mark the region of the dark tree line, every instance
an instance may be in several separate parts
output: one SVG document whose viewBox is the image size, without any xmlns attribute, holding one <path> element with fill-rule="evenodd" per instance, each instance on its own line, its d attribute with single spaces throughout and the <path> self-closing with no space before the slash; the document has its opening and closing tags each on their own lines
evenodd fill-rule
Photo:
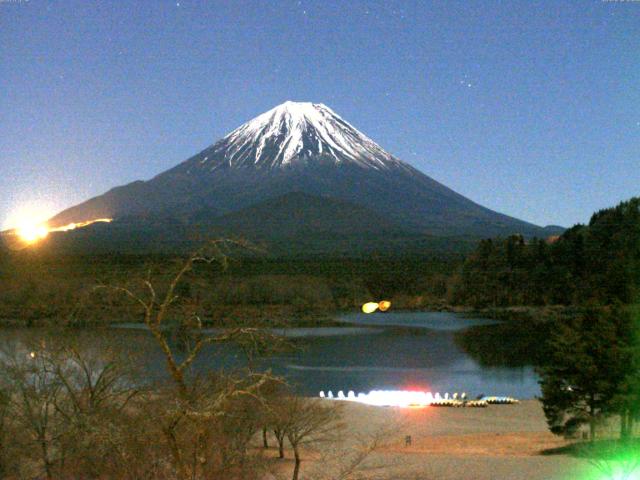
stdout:
<svg viewBox="0 0 640 480">
<path fill-rule="evenodd" d="M 549 339 L 542 342 L 544 357 L 539 359 L 543 408 L 550 428 L 554 433 L 571 436 L 586 426 L 591 439 L 595 439 L 598 425 L 612 417 L 619 418 L 620 438 L 625 440 L 634 435 L 634 424 L 640 420 L 640 319 L 636 303 L 640 292 L 640 198 L 633 198 L 612 208 L 599 211 L 593 215 L 588 225 L 576 225 L 558 237 L 527 240 L 520 236 L 483 240 L 464 263 L 454 293 L 454 302 L 480 308 L 531 305 L 539 306 L 556 305 L 572 306 L 553 321 L 540 322 Z"/>
<path fill-rule="evenodd" d="M 458 285 L 454 294 L 454 302 L 479 307 L 495 307 L 515 305 L 568 305 L 593 304 L 608 305 L 615 302 L 630 303 L 636 296 L 640 287 L 640 198 L 633 198 L 615 207 L 599 211 L 593 215 L 588 225 L 576 225 L 555 238 L 526 240 L 521 236 L 512 236 L 505 239 L 489 239 L 481 241 L 474 253 L 469 256 L 463 266 Z"/>
<path fill-rule="evenodd" d="M 328 315 L 340 310 L 357 309 L 362 303 L 378 298 L 391 299 L 396 307 L 414 308 L 443 303 L 451 276 L 461 263 L 461 257 L 435 258 L 427 255 L 387 257 L 379 255 L 352 259 L 318 258 L 299 259 L 262 257 L 239 254 L 227 272 L 216 265 L 196 265 L 197 276 L 186 279 L 178 286 L 180 297 L 187 301 L 200 303 L 203 322 L 214 325 L 227 324 L 230 319 L 237 318 L 255 325 L 274 319 L 281 323 L 311 324 L 329 320 Z M 80 322 L 84 325 L 111 323 L 116 318 L 120 321 L 133 321 L 120 298 L 106 295 L 100 304 L 93 303 L 91 312 L 75 312 L 76 308 L 84 304 L 84 292 L 97 282 L 108 284 L 125 284 L 131 279 L 147 276 L 150 271 L 152 282 L 163 285 L 169 282 L 172 271 L 186 259 L 176 256 L 107 254 L 87 257 L 81 255 L 53 257 L 34 250 L 26 250 L 3 255 L 0 246 L 0 275 L 3 287 L 0 291 L 0 323 L 12 323 L 29 326 L 55 325 Z"/>
</svg>

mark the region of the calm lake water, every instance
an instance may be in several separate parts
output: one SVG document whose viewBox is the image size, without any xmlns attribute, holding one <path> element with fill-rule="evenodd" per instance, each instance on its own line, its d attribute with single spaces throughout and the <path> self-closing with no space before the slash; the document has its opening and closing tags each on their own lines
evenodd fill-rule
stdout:
<svg viewBox="0 0 640 480">
<path fill-rule="evenodd" d="M 490 367 L 482 366 L 458 346 L 454 340 L 455 332 L 469 327 L 497 323 L 490 320 L 465 318 L 452 313 L 430 312 L 402 312 L 379 314 L 357 314 L 342 316 L 340 320 L 359 326 L 358 330 L 338 335 L 329 334 L 307 338 L 307 351 L 293 355 L 278 357 L 274 363 L 303 393 L 316 394 L 321 390 L 366 392 L 373 389 L 420 389 L 435 392 L 466 392 L 473 396 L 483 393 L 489 395 L 509 395 L 521 398 L 531 398 L 540 393 L 533 367 Z"/>
<path fill-rule="evenodd" d="M 271 368 L 274 373 L 285 376 L 300 394 L 317 395 L 320 390 L 368 392 L 373 389 L 421 389 L 433 392 L 467 392 L 471 397 L 479 394 L 496 395 L 509 395 L 521 398 L 531 398 L 540 393 L 533 367 L 492 367 L 482 366 L 455 343 L 454 336 L 456 332 L 469 327 L 496 323 L 489 320 L 464 318 L 453 313 L 427 312 L 360 314 L 343 315 L 338 319 L 351 325 L 340 328 L 303 328 L 274 331 L 286 335 L 300 348 L 292 352 L 258 360 L 256 365 L 261 368 Z M 83 330 L 77 333 L 84 343 L 89 343 L 100 349 L 100 341 L 118 345 L 138 355 L 148 377 L 161 378 L 164 374 L 164 360 L 148 333 L 134 324 L 95 331 Z M 231 370 L 243 366 L 243 356 L 236 350 L 227 346 L 216 346 L 204 351 L 193 367 L 198 370 L 217 369 Z M 17 332 L 0 331 L 0 342 Z"/>
</svg>

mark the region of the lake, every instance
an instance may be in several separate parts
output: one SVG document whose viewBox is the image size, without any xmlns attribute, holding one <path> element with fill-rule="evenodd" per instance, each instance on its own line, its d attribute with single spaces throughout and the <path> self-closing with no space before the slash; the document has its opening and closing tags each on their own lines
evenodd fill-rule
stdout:
<svg viewBox="0 0 640 480">
<path fill-rule="evenodd" d="M 339 319 L 360 328 L 349 327 L 340 335 L 333 330 L 306 338 L 304 352 L 278 357 L 271 360 L 274 371 L 286 375 L 303 393 L 316 394 L 320 390 L 368 392 L 373 389 L 418 389 L 434 392 L 466 392 L 471 396 L 482 394 L 515 396 L 521 398 L 531 398 L 539 394 L 537 377 L 532 366 L 510 367 L 484 367 L 458 346 L 454 339 L 455 332 L 474 326 L 495 324 L 491 320 L 465 318 L 457 314 L 440 312 L 401 312 L 397 313 L 352 314 L 343 316 Z"/>
<path fill-rule="evenodd" d="M 273 331 L 287 336 L 300 349 L 271 357 L 258 359 L 256 365 L 260 368 L 271 368 L 274 373 L 285 376 L 300 394 L 317 395 L 320 390 L 367 392 L 374 389 L 417 389 L 441 393 L 465 392 L 471 397 L 481 394 L 514 396 L 520 398 L 532 398 L 540 392 L 533 366 L 501 367 L 483 365 L 463 350 L 454 339 L 455 333 L 467 328 L 497 323 L 491 320 L 466 318 L 453 313 L 429 312 L 389 312 L 385 313 L 342 315 L 337 319 L 348 324 L 344 327 L 300 328 Z M 84 343 L 100 348 L 100 341 L 118 345 L 138 355 L 147 377 L 158 378 L 164 376 L 164 359 L 147 331 L 139 325 L 119 325 L 112 328 L 96 330 L 85 329 L 74 333 Z M 243 358 L 238 350 L 229 346 L 213 346 L 204 350 L 194 365 L 195 370 L 220 369 L 231 370 L 243 366 Z M 12 336 L 22 336 L 19 329 L 8 329 L 0 332 L 5 342 Z"/>
</svg>

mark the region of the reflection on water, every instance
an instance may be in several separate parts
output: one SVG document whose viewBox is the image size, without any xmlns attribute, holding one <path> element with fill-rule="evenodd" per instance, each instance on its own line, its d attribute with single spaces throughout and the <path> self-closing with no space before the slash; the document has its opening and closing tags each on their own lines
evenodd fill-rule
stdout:
<svg viewBox="0 0 640 480">
<path fill-rule="evenodd" d="M 343 390 L 368 391 L 374 389 L 417 389 L 435 392 L 466 392 L 472 395 L 482 394 L 510 395 L 529 398 L 535 396 L 539 391 L 533 367 L 483 367 L 455 344 L 453 330 L 430 331 L 423 335 L 399 334 L 397 330 L 384 330 L 381 334 L 349 337 L 318 338 L 306 343 L 307 349 L 302 353 L 283 358 L 274 359 L 277 366 L 284 366 L 287 377 L 304 392 L 313 393 L 320 390 Z"/>
<path fill-rule="evenodd" d="M 289 338 L 296 338 L 328 336 L 336 336 L 366 334 L 381 333 L 383 330 L 364 327 L 305 327 L 303 328 L 270 328 L 265 330 L 271 334 Z M 119 323 L 110 328 L 118 329 L 148 331 L 148 327 L 144 324 L 138 323 Z M 203 328 L 202 333 L 214 335 L 222 333 L 224 329 L 216 328 Z"/>
<path fill-rule="evenodd" d="M 543 365 L 549 356 L 547 345 L 547 340 L 550 336 L 552 323 L 547 321 L 538 321 L 532 320 L 520 321 L 516 320 L 491 326 L 479 325 L 455 332 L 455 341 L 463 350 L 485 367 L 498 366 L 507 366 L 511 367 L 533 365 Z"/>
<path fill-rule="evenodd" d="M 352 324 L 389 327 L 394 326 L 420 328 L 443 331 L 455 331 L 469 327 L 487 325 L 492 325 L 500 323 L 494 320 L 477 318 L 469 318 L 448 312 L 402 312 L 398 313 L 379 313 L 367 314 L 357 313 L 340 316 L 339 320 Z"/>
<path fill-rule="evenodd" d="M 467 319 L 451 313 L 400 313 L 366 315 L 344 315 L 340 319 L 355 326 L 341 328 L 289 329 L 286 334 L 300 349 L 268 358 L 260 359 L 257 366 L 287 377 L 299 393 L 316 396 L 320 390 L 352 390 L 365 392 L 375 389 L 403 390 L 414 389 L 436 392 L 467 392 L 470 397 L 480 394 L 509 395 L 524 398 L 530 398 L 540 393 L 532 366 L 511 367 L 482 365 L 460 347 L 455 340 L 456 332 L 469 327 L 494 323 L 483 319 Z M 164 358 L 147 331 L 129 324 L 129 328 L 118 328 L 81 331 L 82 342 L 94 342 L 96 348 L 100 348 L 101 342 L 107 342 L 138 353 L 148 379 L 161 379 L 164 375 Z M 243 356 L 239 351 L 227 345 L 205 348 L 193 367 L 200 372 L 217 369 L 232 370 L 244 366 Z M 9 341 L 9 329 L 0 332 L 0 341 Z M 11 334 L 14 338 L 20 331 L 14 329 Z"/>
</svg>

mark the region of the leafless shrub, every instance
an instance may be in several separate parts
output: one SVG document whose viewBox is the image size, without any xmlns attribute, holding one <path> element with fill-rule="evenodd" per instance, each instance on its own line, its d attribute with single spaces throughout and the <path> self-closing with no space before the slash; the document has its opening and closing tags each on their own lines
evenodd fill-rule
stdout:
<svg viewBox="0 0 640 480">
<path fill-rule="evenodd" d="M 370 434 L 355 434 L 352 438 L 346 432 L 339 442 L 333 443 L 323 448 L 321 458 L 316 462 L 316 466 L 307 477 L 313 480 L 357 480 L 367 478 L 387 478 L 384 473 L 391 466 L 388 459 L 376 462 L 374 458 L 375 453 L 396 440 L 401 428 L 397 425 L 391 424 L 382 426 Z"/>
<path fill-rule="evenodd" d="M 96 478 L 102 473 L 105 458 L 111 454 L 113 446 L 111 431 L 118 423 L 123 424 L 124 410 L 131 399 L 137 394 L 116 352 L 103 351 L 100 357 L 93 352 L 83 351 L 71 344 L 55 345 L 43 341 L 35 345 L 14 344 L 4 350 L 0 364 L 0 382 L 4 395 L 5 433 L 9 432 L 19 454 L 11 468 L 16 474 L 42 476 L 46 478 L 75 478 L 75 472 L 80 472 L 87 478 Z"/>
<path fill-rule="evenodd" d="M 254 358 L 286 348 L 283 340 L 254 328 L 237 328 L 211 333 L 205 332 L 194 300 L 181 298 L 183 281 L 197 263 L 219 263 L 224 266 L 231 248 L 244 246 L 242 242 L 217 241 L 186 259 L 173 275 L 160 285 L 153 285 L 150 274 L 137 285 L 130 283 L 124 286 L 101 286 L 95 291 L 117 295 L 128 300 L 135 314 L 140 314 L 155 344 L 163 354 L 168 380 L 152 386 L 138 378 L 122 352 L 99 346 L 63 341 L 57 335 L 57 341 L 15 342 L 0 357 L 0 470 L 8 478 L 87 479 L 95 478 L 203 480 L 217 478 L 233 479 L 260 478 L 265 465 L 262 453 L 252 442 L 271 422 L 273 409 L 269 399 L 284 382 L 268 372 L 257 372 L 254 368 Z M 296 479 L 299 471 L 301 445 L 323 441 L 337 428 L 337 410 L 287 396 L 286 405 L 288 418 L 286 434 L 296 457 Z M 208 375 L 197 375 L 192 366 L 209 344 L 233 343 L 247 357 L 248 369 L 234 374 L 219 372 Z M 18 455 L 11 455 L 8 448 L 15 448 Z M 179 348 L 174 340 L 179 337 Z"/>
<path fill-rule="evenodd" d="M 327 442 L 336 441 L 340 432 L 344 426 L 342 422 L 342 405 L 335 403 L 325 403 L 319 400 L 295 396 L 282 397 L 279 404 L 274 411 L 274 418 L 279 430 L 283 432 L 292 448 L 294 456 L 294 469 L 292 475 L 292 480 L 298 480 L 302 461 L 302 446 L 314 447 Z"/>
</svg>

